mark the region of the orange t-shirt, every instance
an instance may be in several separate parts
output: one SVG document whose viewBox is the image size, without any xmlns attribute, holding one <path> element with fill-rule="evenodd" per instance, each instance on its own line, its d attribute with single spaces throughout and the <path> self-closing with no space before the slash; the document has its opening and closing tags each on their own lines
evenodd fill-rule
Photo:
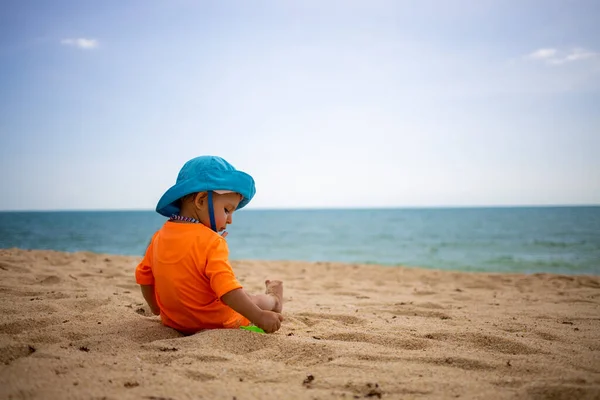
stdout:
<svg viewBox="0 0 600 400">
<path fill-rule="evenodd" d="M 231 291 L 242 287 L 235 277 L 228 259 L 228 247 L 224 238 L 204 225 L 200 224 L 180 223 L 168 221 L 155 233 L 143 259 L 135 271 L 136 282 L 141 285 L 154 285 L 156 300 L 160 310 L 160 315 L 164 324 L 185 333 L 193 333 L 202 329 L 225 328 L 236 328 L 243 325 L 248 325 L 249 321 L 221 301 L 221 297 Z"/>
</svg>

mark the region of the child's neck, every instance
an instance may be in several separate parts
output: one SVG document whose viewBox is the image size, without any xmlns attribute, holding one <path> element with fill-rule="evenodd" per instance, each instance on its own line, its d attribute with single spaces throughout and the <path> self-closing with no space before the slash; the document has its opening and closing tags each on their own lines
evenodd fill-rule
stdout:
<svg viewBox="0 0 600 400">
<path fill-rule="evenodd" d="M 184 206 L 181 207 L 179 214 L 180 216 L 185 217 L 192 218 L 196 220 L 200 221 L 200 217 L 199 214 L 195 208 L 193 209 L 184 205 Z"/>
</svg>

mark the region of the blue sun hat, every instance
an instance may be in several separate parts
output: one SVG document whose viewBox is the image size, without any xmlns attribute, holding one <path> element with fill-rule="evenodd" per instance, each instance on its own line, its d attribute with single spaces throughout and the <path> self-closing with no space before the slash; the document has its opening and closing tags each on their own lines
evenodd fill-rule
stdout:
<svg viewBox="0 0 600 400">
<path fill-rule="evenodd" d="M 212 196 L 212 192 L 221 193 L 234 192 L 239 193 L 242 197 L 237 209 L 241 209 L 247 205 L 256 193 L 254 180 L 250 175 L 236 169 L 223 158 L 215 156 L 200 156 L 187 161 L 180 170 L 175 184 L 165 192 L 157 204 L 156 211 L 160 214 L 167 217 L 179 214 L 180 210 L 178 200 L 189 194 L 206 191 L 208 195 L 209 214 L 211 221 L 211 228 L 216 231 Z"/>
</svg>

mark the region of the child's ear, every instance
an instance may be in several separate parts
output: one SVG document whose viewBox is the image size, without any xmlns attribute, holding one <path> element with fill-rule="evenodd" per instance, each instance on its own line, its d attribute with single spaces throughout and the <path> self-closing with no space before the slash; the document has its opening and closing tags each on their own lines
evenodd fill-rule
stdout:
<svg viewBox="0 0 600 400">
<path fill-rule="evenodd" d="M 206 201 L 207 196 L 207 192 L 200 192 L 198 193 L 197 193 L 194 199 L 194 203 L 196 207 L 196 208 L 201 209 L 204 205 Z"/>
</svg>

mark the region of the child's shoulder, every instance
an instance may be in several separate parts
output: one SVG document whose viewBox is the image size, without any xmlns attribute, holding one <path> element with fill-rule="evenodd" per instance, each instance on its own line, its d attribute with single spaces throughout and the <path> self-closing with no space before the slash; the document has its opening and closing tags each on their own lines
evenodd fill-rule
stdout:
<svg viewBox="0 0 600 400">
<path fill-rule="evenodd" d="M 207 237 L 206 236 L 206 241 L 204 242 L 207 246 L 209 248 L 215 250 L 223 250 L 228 251 L 228 247 L 227 242 L 220 234 L 213 232 L 213 234 Z"/>
<path fill-rule="evenodd" d="M 196 244 L 201 249 L 205 249 L 207 250 L 217 248 L 227 248 L 227 243 L 224 237 L 206 226 L 199 224 L 166 223 L 157 233 L 164 231 L 166 235 L 177 238 L 179 241 Z"/>
<path fill-rule="evenodd" d="M 208 259 L 221 258 L 229 258 L 229 250 L 227 242 L 222 236 L 217 233 L 213 232 L 213 234 L 206 238 L 207 240 L 199 243 L 199 248 L 201 248 L 205 254 Z"/>
</svg>

